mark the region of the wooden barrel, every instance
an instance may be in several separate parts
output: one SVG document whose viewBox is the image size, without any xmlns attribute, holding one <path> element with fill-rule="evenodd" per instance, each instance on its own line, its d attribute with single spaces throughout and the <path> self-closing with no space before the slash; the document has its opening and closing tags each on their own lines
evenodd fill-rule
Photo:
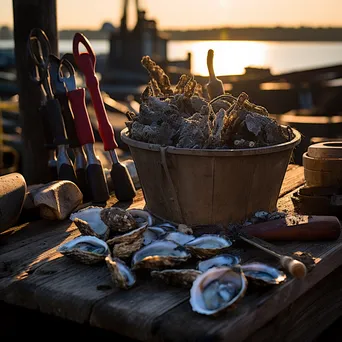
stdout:
<svg viewBox="0 0 342 342">
<path fill-rule="evenodd" d="M 258 210 L 274 211 L 276 206 L 283 179 L 294 147 L 300 143 L 301 136 L 299 132 L 294 130 L 295 136 L 293 140 L 277 145 L 265 147 L 245 149 L 191 149 L 168 147 L 137 141 L 129 138 L 127 128 L 121 132 L 122 139 L 129 147 L 134 161 L 146 202 L 146 209 L 159 218 L 176 223 L 184 223 L 190 225 L 217 224 L 226 224 L 236 222 L 241 222 Z"/>
</svg>

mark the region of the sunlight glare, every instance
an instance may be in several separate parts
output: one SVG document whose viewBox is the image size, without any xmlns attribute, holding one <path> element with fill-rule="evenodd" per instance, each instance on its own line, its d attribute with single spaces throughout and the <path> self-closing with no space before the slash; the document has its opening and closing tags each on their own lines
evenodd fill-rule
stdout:
<svg viewBox="0 0 342 342">
<path fill-rule="evenodd" d="M 239 41 L 235 41 L 227 42 L 227 44 L 221 44 L 221 41 L 203 41 L 199 42 L 192 42 L 191 46 L 188 47 L 192 54 L 192 73 L 196 75 L 208 76 L 208 72 L 206 62 L 207 51 L 210 49 L 214 49 L 214 65 L 216 76 L 229 75 L 235 75 L 244 74 L 245 70 L 244 68 L 249 66 L 258 67 L 267 67 L 266 62 L 267 45 L 263 42 Z"/>
</svg>

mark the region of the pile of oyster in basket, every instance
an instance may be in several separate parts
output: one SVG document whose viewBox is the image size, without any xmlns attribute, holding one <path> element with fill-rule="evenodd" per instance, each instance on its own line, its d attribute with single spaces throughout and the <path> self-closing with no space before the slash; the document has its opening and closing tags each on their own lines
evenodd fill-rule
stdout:
<svg viewBox="0 0 342 342">
<path fill-rule="evenodd" d="M 133 209 L 126 210 L 116 207 L 106 208 L 91 206 L 71 214 L 70 218 L 75 224 L 80 232 L 79 236 L 61 245 L 58 250 L 61 254 L 76 261 L 89 265 L 103 263 L 108 270 L 112 281 L 115 286 L 127 290 L 134 286 L 139 280 L 139 274 L 146 273 L 156 281 L 161 281 L 171 286 L 179 286 L 190 289 L 190 305 L 195 312 L 207 315 L 215 315 L 223 311 L 244 297 L 249 283 L 253 283 L 259 286 L 269 286 L 281 283 L 286 280 L 286 275 L 281 271 L 266 264 L 255 262 L 243 263 L 239 255 L 231 253 L 232 240 L 226 234 L 199 234 L 195 235 L 191 228 L 183 224 L 176 225 L 166 222 L 157 223 L 148 211 Z"/>
<path fill-rule="evenodd" d="M 250 102 L 247 94 L 243 92 L 237 97 L 227 93 L 218 96 L 210 100 L 204 97 L 201 85 L 197 83 L 193 76 L 183 74 L 176 86 L 172 89 L 169 78 L 162 69 L 146 55 L 142 60 L 142 64 L 148 71 L 150 78 L 149 84 L 142 95 L 139 114 L 128 112 L 129 121 L 126 123 L 129 131 L 129 137 L 135 140 L 165 146 L 174 146 L 180 148 L 209 149 L 246 148 L 263 147 L 283 143 L 293 139 L 294 134 L 291 128 L 282 126 L 270 117 L 266 109 Z"/>
</svg>

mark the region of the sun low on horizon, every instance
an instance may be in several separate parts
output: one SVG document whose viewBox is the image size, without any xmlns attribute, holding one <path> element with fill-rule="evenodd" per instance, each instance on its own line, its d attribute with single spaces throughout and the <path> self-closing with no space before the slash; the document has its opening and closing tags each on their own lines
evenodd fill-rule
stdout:
<svg viewBox="0 0 342 342">
<path fill-rule="evenodd" d="M 242 2 L 235 0 L 187 0 L 173 0 L 172 4 L 167 0 L 138 0 L 140 8 L 146 10 L 148 18 L 157 20 L 161 29 L 180 29 L 203 28 L 226 26 L 342 26 L 342 1 L 338 0 L 299 0 L 280 0 L 276 1 L 270 0 L 246 0 Z M 56 0 L 57 10 L 57 23 L 59 29 L 69 29 L 80 28 L 99 29 L 104 22 L 109 22 L 118 27 L 122 14 L 123 0 L 98 0 L 95 6 L 92 0 Z M 13 26 L 13 15 L 12 0 L 1 0 L 0 26 L 5 25 Z M 132 23 L 135 19 L 135 1 L 129 1 L 128 22 Z"/>
</svg>

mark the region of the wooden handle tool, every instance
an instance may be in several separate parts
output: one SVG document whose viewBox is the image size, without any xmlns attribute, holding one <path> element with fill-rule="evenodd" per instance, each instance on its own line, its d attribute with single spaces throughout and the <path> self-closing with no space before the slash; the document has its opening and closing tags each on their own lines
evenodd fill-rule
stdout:
<svg viewBox="0 0 342 342">
<path fill-rule="evenodd" d="M 223 82 L 216 77 L 213 64 L 214 52 L 211 48 L 207 54 L 207 66 L 209 74 L 209 81 L 207 85 L 207 88 L 209 96 L 211 100 L 225 93 L 224 88 Z"/>
<path fill-rule="evenodd" d="M 263 246 L 256 242 L 257 239 L 253 237 L 248 237 L 244 234 L 239 234 L 239 238 L 248 243 L 266 252 L 267 253 L 272 255 L 279 259 L 280 262 L 283 268 L 289 272 L 292 276 L 298 279 L 304 278 L 305 277 L 307 273 L 307 269 L 304 263 L 301 262 L 289 256 L 279 254 Z"/>
<path fill-rule="evenodd" d="M 307 215 L 297 215 L 293 216 L 288 216 L 284 218 L 263 222 L 242 227 L 242 231 L 250 236 L 256 237 L 268 241 L 324 241 L 335 240 L 339 238 L 341 230 L 341 224 L 338 218 L 334 216 L 323 216 L 315 215 L 311 216 Z"/>
</svg>

